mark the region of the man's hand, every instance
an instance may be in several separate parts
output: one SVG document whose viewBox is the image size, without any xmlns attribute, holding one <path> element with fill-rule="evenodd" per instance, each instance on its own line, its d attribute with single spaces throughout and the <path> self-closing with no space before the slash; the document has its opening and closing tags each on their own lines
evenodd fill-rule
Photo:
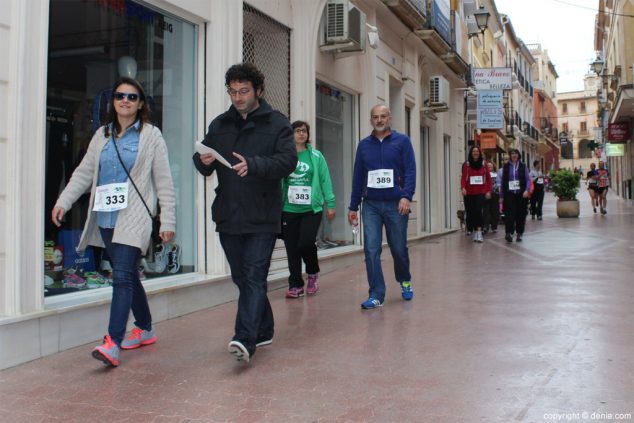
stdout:
<svg viewBox="0 0 634 423">
<path fill-rule="evenodd" d="M 358 224 L 358 215 L 356 211 L 349 211 L 348 214 L 348 221 L 350 225 L 353 225 L 353 221 L 355 221 L 356 220 Z"/>
<path fill-rule="evenodd" d="M 215 157 L 212 153 L 209 153 L 205 154 L 200 154 L 200 159 L 203 164 L 207 166 L 209 166 L 214 160 L 215 162 Z"/>
<path fill-rule="evenodd" d="M 523 198 L 529 198 L 530 194 L 528 191 L 525 191 L 523 194 Z"/>
<path fill-rule="evenodd" d="M 466 196 L 467 194 L 467 192 L 465 188 L 462 188 L 462 192 L 463 196 Z"/>
<path fill-rule="evenodd" d="M 248 168 L 246 160 L 244 157 L 237 153 L 233 152 L 232 154 L 241 162 L 231 167 L 237 172 L 238 176 L 242 177 L 246 176 L 248 172 Z"/>
<path fill-rule="evenodd" d="M 486 194 L 485 192 L 485 198 L 487 199 L 491 199 L 491 192 L 487 192 Z"/>
<path fill-rule="evenodd" d="M 399 202 L 399 214 L 404 215 L 408 214 L 410 211 L 410 201 L 406 198 L 402 198 Z"/>
</svg>

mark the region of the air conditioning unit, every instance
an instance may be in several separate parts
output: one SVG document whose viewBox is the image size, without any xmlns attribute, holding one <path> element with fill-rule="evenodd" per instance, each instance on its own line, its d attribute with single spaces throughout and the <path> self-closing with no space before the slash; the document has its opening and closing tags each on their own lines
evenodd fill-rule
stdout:
<svg viewBox="0 0 634 423">
<path fill-rule="evenodd" d="M 449 104 L 450 84 L 443 76 L 437 75 L 430 78 L 430 95 L 429 102 L 430 106 L 435 107 L 447 107 Z"/>
<path fill-rule="evenodd" d="M 324 12 L 325 14 L 324 19 L 325 23 L 324 28 L 325 32 L 324 43 L 319 49 L 323 52 L 341 53 L 344 52 L 361 52 L 365 51 L 366 39 L 366 15 L 353 5 L 350 5 L 348 0 L 328 0 Z"/>
</svg>

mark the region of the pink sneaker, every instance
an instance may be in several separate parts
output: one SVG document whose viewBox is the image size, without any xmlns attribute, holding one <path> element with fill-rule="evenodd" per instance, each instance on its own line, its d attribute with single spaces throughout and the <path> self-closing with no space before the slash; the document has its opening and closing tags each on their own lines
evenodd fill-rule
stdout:
<svg viewBox="0 0 634 423">
<path fill-rule="evenodd" d="M 314 295 L 318 292 L 319 288 L 319 285 L 318 278 L 317 274 L 309 274 L 308 277 L 307 290 L 307 294 L 310 295 Z"/>
<path fill-rule="evenodd" d="M 304 296 L 304 289 L 302 288 L 291 288 L 287 290 L 286 294 L 286 298 L 294 298 L 292 299 L 298 298 Z"/>
</svg>

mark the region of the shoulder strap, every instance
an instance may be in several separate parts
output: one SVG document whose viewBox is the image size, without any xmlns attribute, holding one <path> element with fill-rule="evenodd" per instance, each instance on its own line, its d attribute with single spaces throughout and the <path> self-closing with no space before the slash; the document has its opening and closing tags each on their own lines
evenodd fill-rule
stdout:
<svg viewBox="0 0 634 423">
<path fill-rule="evenodd" d="M 140 198 L 148 213 L 151 219 L 152 218 L 153 218 L 149 208 L 143 198 L 139 190 L 131 177 L 129 172 L 122 160 L 116 142 L 114 138 L 114 133 L 112 133 L 111 136 L 112 141 L 119 160 L 125 172 L 133 186 Z"/>
</svg>

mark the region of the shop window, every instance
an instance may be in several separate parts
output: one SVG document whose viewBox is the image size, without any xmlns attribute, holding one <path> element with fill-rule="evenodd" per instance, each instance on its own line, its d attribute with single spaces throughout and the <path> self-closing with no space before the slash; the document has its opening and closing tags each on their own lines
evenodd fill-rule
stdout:
<svg viewBox="0 0 634 423">
<path fill-rule="evenodd" d="M 568 110 L 567 103 L 563 103 L 562 106 L 562 114 L 567 114 L 568 112 Z"/>
<path fill-rule="evenodd" d="M 62 227 L 57 229 L 50 221 L 52 206 L 82 159 L 93 136 L 104 122 L 110 103 L 112 85 L 121 76 L 129 76 L 139 81 L 144 88 L 151 111 L 151 122 L 162 130 L 169 152 L 170 167 L 175 187 L 177 210 L 177 230 L 175 240 L 162 249 L 153 247 L 139 264 L 140 277 L 148 279 L 194 271 L 197 254 L 194 183 L 191 159 L 196 123 L 196 26 L 192 24 L 130 0 L 109 1 L 51 0 L 50 5 L 46 140 L 46 188 L 44 216 L 45 224 L 45 296 L 109 286 L 108 258 L 102 249 L 90 248 L 80 256 L 74 253 L 89 210 L 89 194 L 82 196 L 66 214 Z"/>
<path fill-rule="evenodd" d="M 355 242 L 347 218 L 348 206 L 350 199 L 352 183 L 352 172 L 354 159 L 353 148 L 356 142 L 354 135 L 353 119 L 354 115 L 354 96 L 318 81 L 316 85 L 316 148 L 321 151 L 327 162 L 329 169 L 336 201 L 336 217 L 332 222 L 328 222 L 324 215 L 317 243 L 319 249 L 327 249 L 351 244 Z"/>
</svg>

